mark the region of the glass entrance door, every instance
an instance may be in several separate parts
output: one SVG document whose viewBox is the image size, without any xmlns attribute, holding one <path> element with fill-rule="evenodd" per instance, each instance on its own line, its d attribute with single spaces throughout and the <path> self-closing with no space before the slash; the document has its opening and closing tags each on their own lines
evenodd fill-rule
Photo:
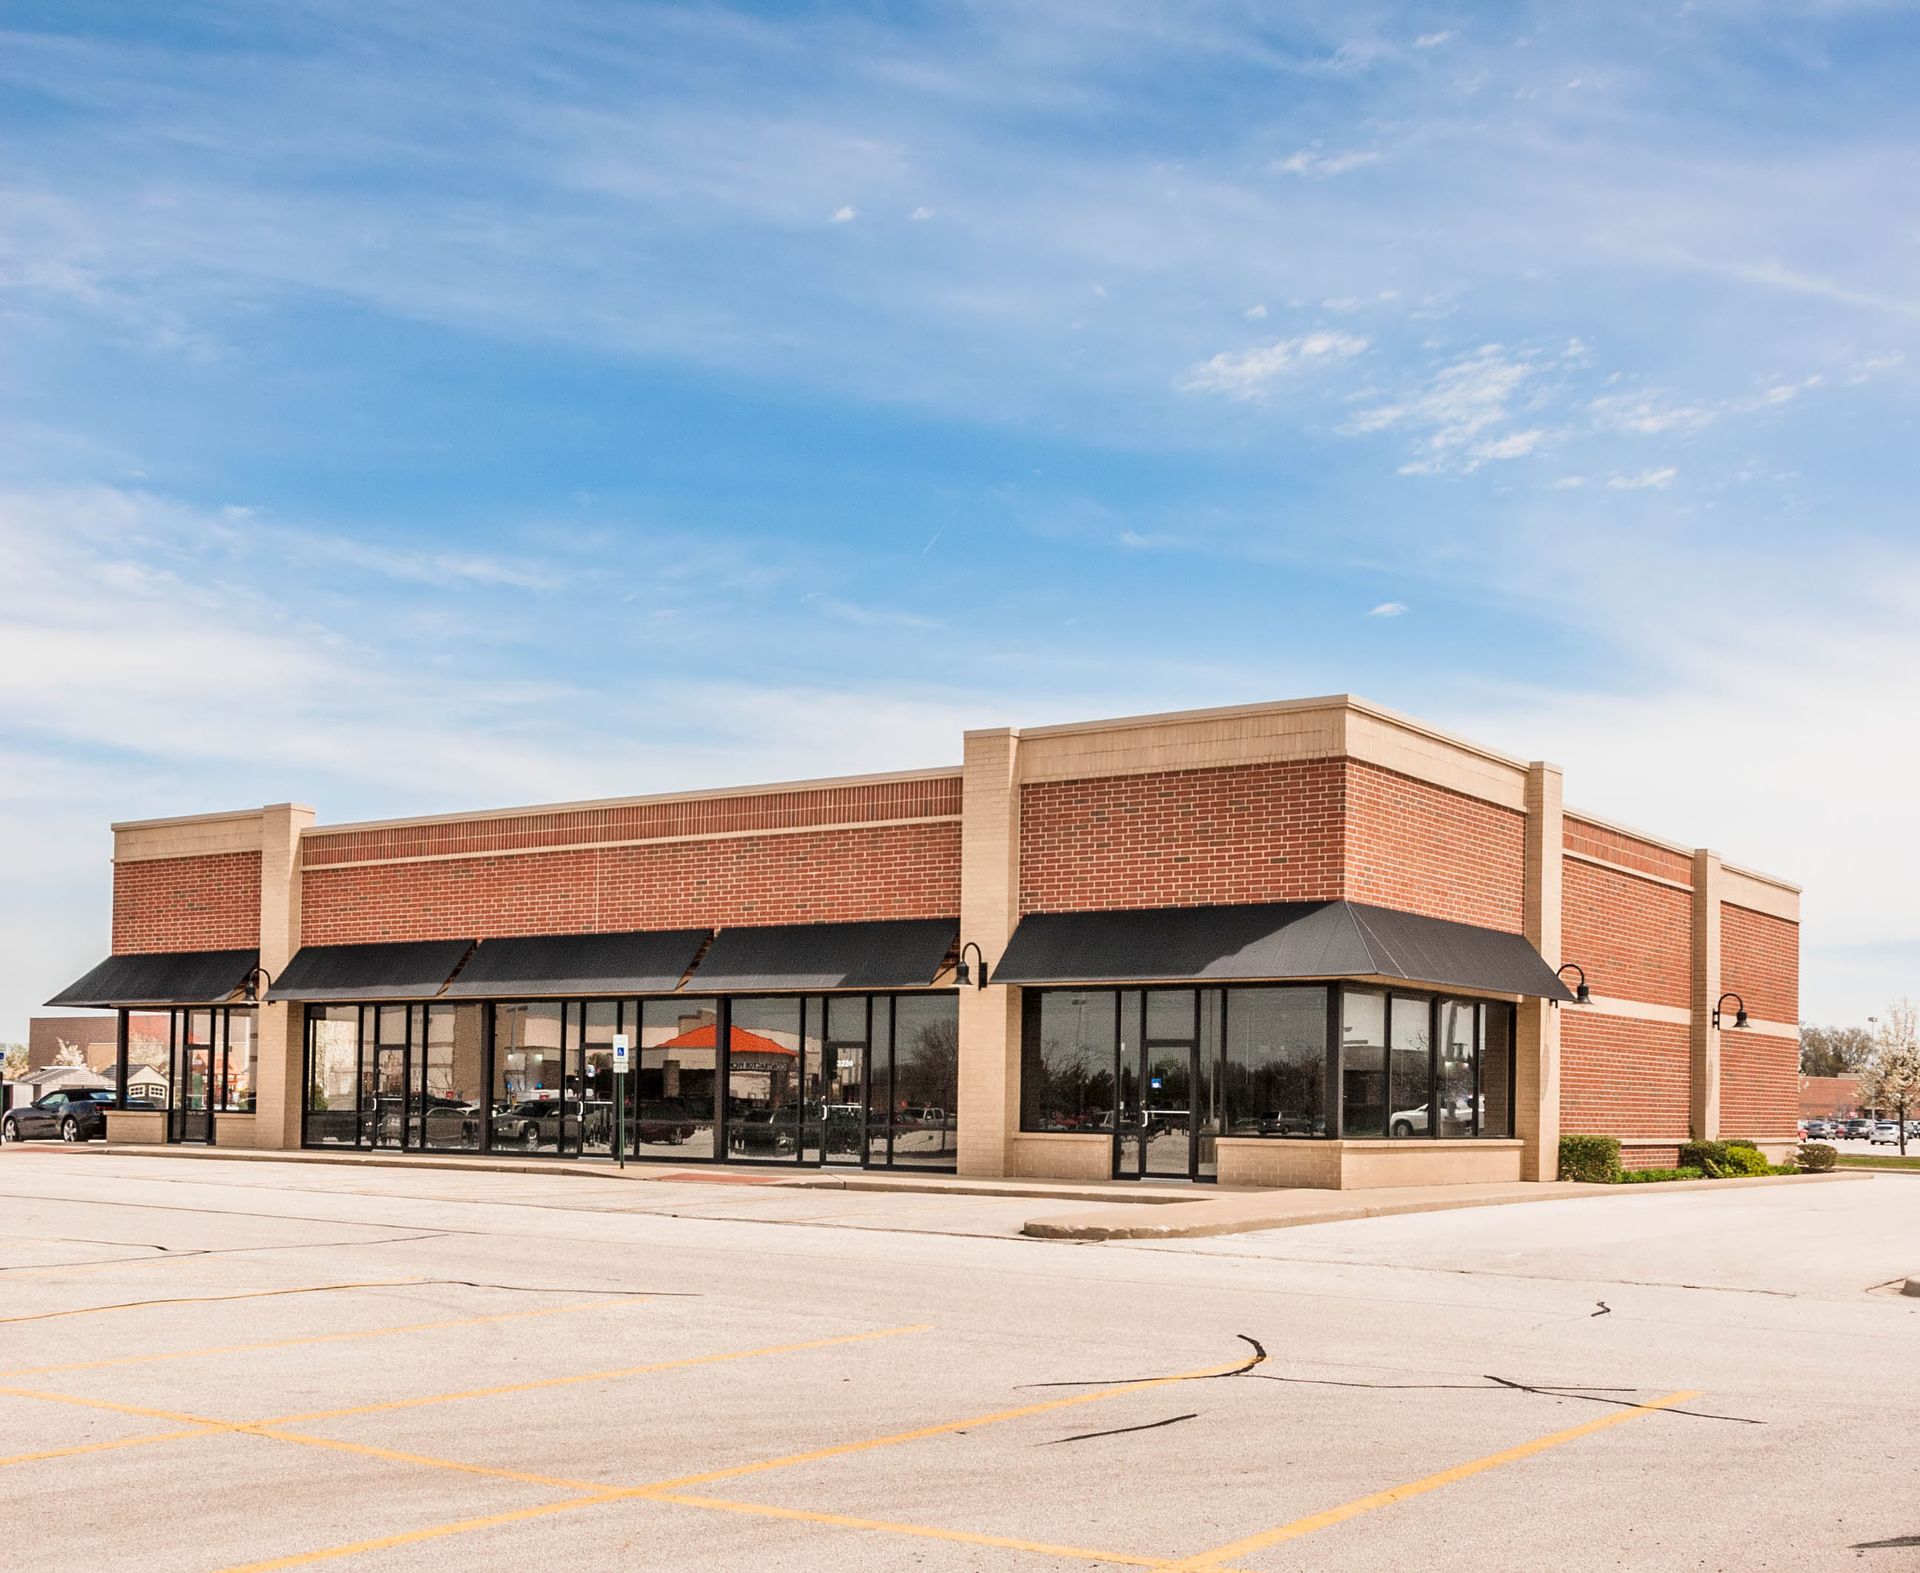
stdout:
<svg viewBox="0 0 1920 1573">
<path fill-rule="evenodd" d="M 823 1128 L 822 1155 L 825 1163 L 856 1165 L 864 1164 L 867 1085 L 868 1016 L 869 1002 L 866 996 L 827 996 L 823 1000 L 826 1030 L 822 1047 L 819 1085 Z"/>
<path fill-rule="evenodd" d="M 382 1044 L 375 1048 L 372 1081 L 373 1098 L 369 1119 L 371 1146 L 397 1149 L 405 1145 L 406 1078 L 406 1048 Z"/>
<path fill-rule="evenodd" d="M 1199 1000 L 1196 990 L 1149 990 L 1122 995 L 1115 1123 L 1115 1176 L 1121 1178 L 1193 1179 L 1199 1176 L 1197 1132 L 1209 1105 L 1200 1052 Z"/>
<path fill-rule="evenodd" d="M 210 1044 L 181 1044 L 177 1052 L 174 1085 L 176 1094 L 173 1102 L 171 1142 L 211 1144 L 212 1139 L 212 1113 L 210 1105 L 213 1051 Z"/>
</svg>

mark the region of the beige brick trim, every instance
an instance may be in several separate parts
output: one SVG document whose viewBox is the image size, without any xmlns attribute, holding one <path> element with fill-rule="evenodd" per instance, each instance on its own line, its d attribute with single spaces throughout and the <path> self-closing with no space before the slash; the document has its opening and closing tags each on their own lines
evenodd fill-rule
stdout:
<svg viewBox="0 0 1920 1573">
<path fill-rule="evenodd" d="M 1614 997 L 1595 995 L 1589 1006 L 1566 1006 L 1566 1010 L 1578 1015 L 1590 1014 L 1658 1023 L 1667 1025 L 1690 1026 L 1694 1017 L 1688 1008 Z"/>
<path fill-rule="evenodd" d="M 1721 899 L 1727 903 L 1768 916 L 1796 923 L 1800 922 L 1800 892 L 1798 888 L 1761 876 L 1757 876 L 1722 864 Z"/>
<path fill-rule="evenodd" d="M 113 862 L 124 863 L 242 852 L 259 852 L 262 847 L 262 822 L 267 810 L 255 809 L 249 811 L 190 817 L 175 820 L 121 823 L 113 825 L 114 841 Z"/>
<path fill-rule="evenodd" d="M 1798 1024 L 1781 1023 L 1750 1017 L 1748 1027 L 1740 1029 L 1725 1026 L 1722 1033 L 1723 1039 L 1730 1032 L 1742 1037 L 1751 1036 L 1798 1042 L 1801 1033 Z"/>
<path fill-rule="evenodd" d="M 304 865 L 308 872 L 402 864 L 432 863 L 599 850 L 627 847 L 841 832 L 925 824 L 960 823 L 960 815 L 941 815 L 879 820 L 865 820 L 669 836 L 600 840 L 547 845 L 380 857 L 351 857 L 332 862 L 311 862 Z M 329 826 L 315 833 L 323 835 L 339 833 L 342 827 Z"/>
<path fill-rule="evenodd" d="M 904 771 L 846 776 L 521 806 L 369 821 L 320 824 L 307 833 L 320 836 L 426 826 L 703 801 L 846 789 L 914 781 L 960 778 L 962 768 L 950 766 Z"/>
<path fill-rule="evenodd" d="M 1723 867 L 1718 855 L 1707 849 L 1698 849 L 1692 854 L 1694 883 L 1691 925 L 1691 1072 L 1690 1123 L 1693 1134 L 1700 1139 L 1716 1139 L 1720 1132 L 1721 1078 L 1720 1032 L 1712 1026 L 1712 1014 L 1722 991 L 1721 956 L 1721 912 L 1724 882 Z"/>
<path fill-rule="evenodd" d="M 1578 862 L 1649 883 L 1688 893 L 1692 890 L 1691 884 L 1651 873 L 1589 854 L 1568 849 L 1563 852 L 1564 860 Z"/>
</svg>

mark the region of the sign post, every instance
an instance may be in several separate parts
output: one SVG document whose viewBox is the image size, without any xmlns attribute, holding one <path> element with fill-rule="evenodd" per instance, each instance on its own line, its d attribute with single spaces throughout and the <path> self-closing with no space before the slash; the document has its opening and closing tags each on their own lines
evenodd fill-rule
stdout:
<svg viewBox="0 0 1920 1573">
<path fill-rule="evenodd" d="M 630 1065 L 630 1037 L 624 1033 L 616 1033 L 612 1040 L 614 1084 L 614 1099 L 616 1106 L 616 1131 L 615 1150 L 618 1166 L 624 1169 L 626 1080 Z"/>
</svg>

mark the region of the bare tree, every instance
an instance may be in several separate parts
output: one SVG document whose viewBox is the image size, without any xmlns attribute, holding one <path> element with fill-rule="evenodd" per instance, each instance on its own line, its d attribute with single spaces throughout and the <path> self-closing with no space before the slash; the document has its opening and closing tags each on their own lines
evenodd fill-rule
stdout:
<svg viewBox="0 0 1920 1573">
<path fill-rule="evenodd" d="M 1869 1028 L 1860 1026 L 1828 1027 L 1802 1023 L 1800 1030 L 1800 1072 L 1806 1076 L 1831 1077 L 1858 1074 L 1870 1063 L 1876 1048 L 1875 1036 Z"/>
<path fill-rule="evenodd" d="M 1907 1149 L 1907 1123 L 1910 1110 L 1920 1105 L 1920 1014 L 1910 1000 L 1904 998 L 1890 1006 L 1878 1025 L 1874 1058 L 1863 1075 L 1862 1101 L 1881 1112 L 1893 1110 L 1900 1154 L 1905 1157 Z"/>
</svg>

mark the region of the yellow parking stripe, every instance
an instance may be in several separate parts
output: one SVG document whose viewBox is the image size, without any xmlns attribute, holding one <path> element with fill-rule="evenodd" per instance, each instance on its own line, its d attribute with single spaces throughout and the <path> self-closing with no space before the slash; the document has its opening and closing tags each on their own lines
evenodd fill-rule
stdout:
<svg viewBox="0 0 1920 1573">
<path fill-rule="evenodd" d="M 391 1400 L 359 1406 L 271 1417 L 254 1423 L 263 1426 L 290 1425 L 427 1406 L 478 1398 L 509 1395 L 673 1370 L 846 1345 L 929 1330 L 930 1323 L 914 1325 L 718 1354 L 705 1355 L 426 1396 Z"/>
<path fill-rule="evenodd" d="M 596 1497 L 574 1498 L 351 1543 L 339 1546 L 251 1563 L 228 1569 L 225 1573 L 269 1573 L 374 1551 L 393 1549 L 443 1537 L 516 1523 L 618 1499 L 614 1494 Z"/>
<path fill-rule="evenodd" d="M 1291 1522 L 1208 1550 L 1172 1565 L 1183 1573 L 1216 1569 L 1241 1556 L 1339 1524 L 1353 1518 L 1444 1487 L 1700 1396 L 1699 1391 L 1680 1391 L 1509 1448 Z"/>
<path fill-rule="evenodd" d="M 115 1357 L 0 1370 L 0 1379 L 116 1368 L 162 1362 L 325 1344 L 555 1316 L 606 1307 L 610 1302 L 600 1301 L 499 1313 L 485 1316 L 447 1319 L 369 1329 Z"/>
</svg>

